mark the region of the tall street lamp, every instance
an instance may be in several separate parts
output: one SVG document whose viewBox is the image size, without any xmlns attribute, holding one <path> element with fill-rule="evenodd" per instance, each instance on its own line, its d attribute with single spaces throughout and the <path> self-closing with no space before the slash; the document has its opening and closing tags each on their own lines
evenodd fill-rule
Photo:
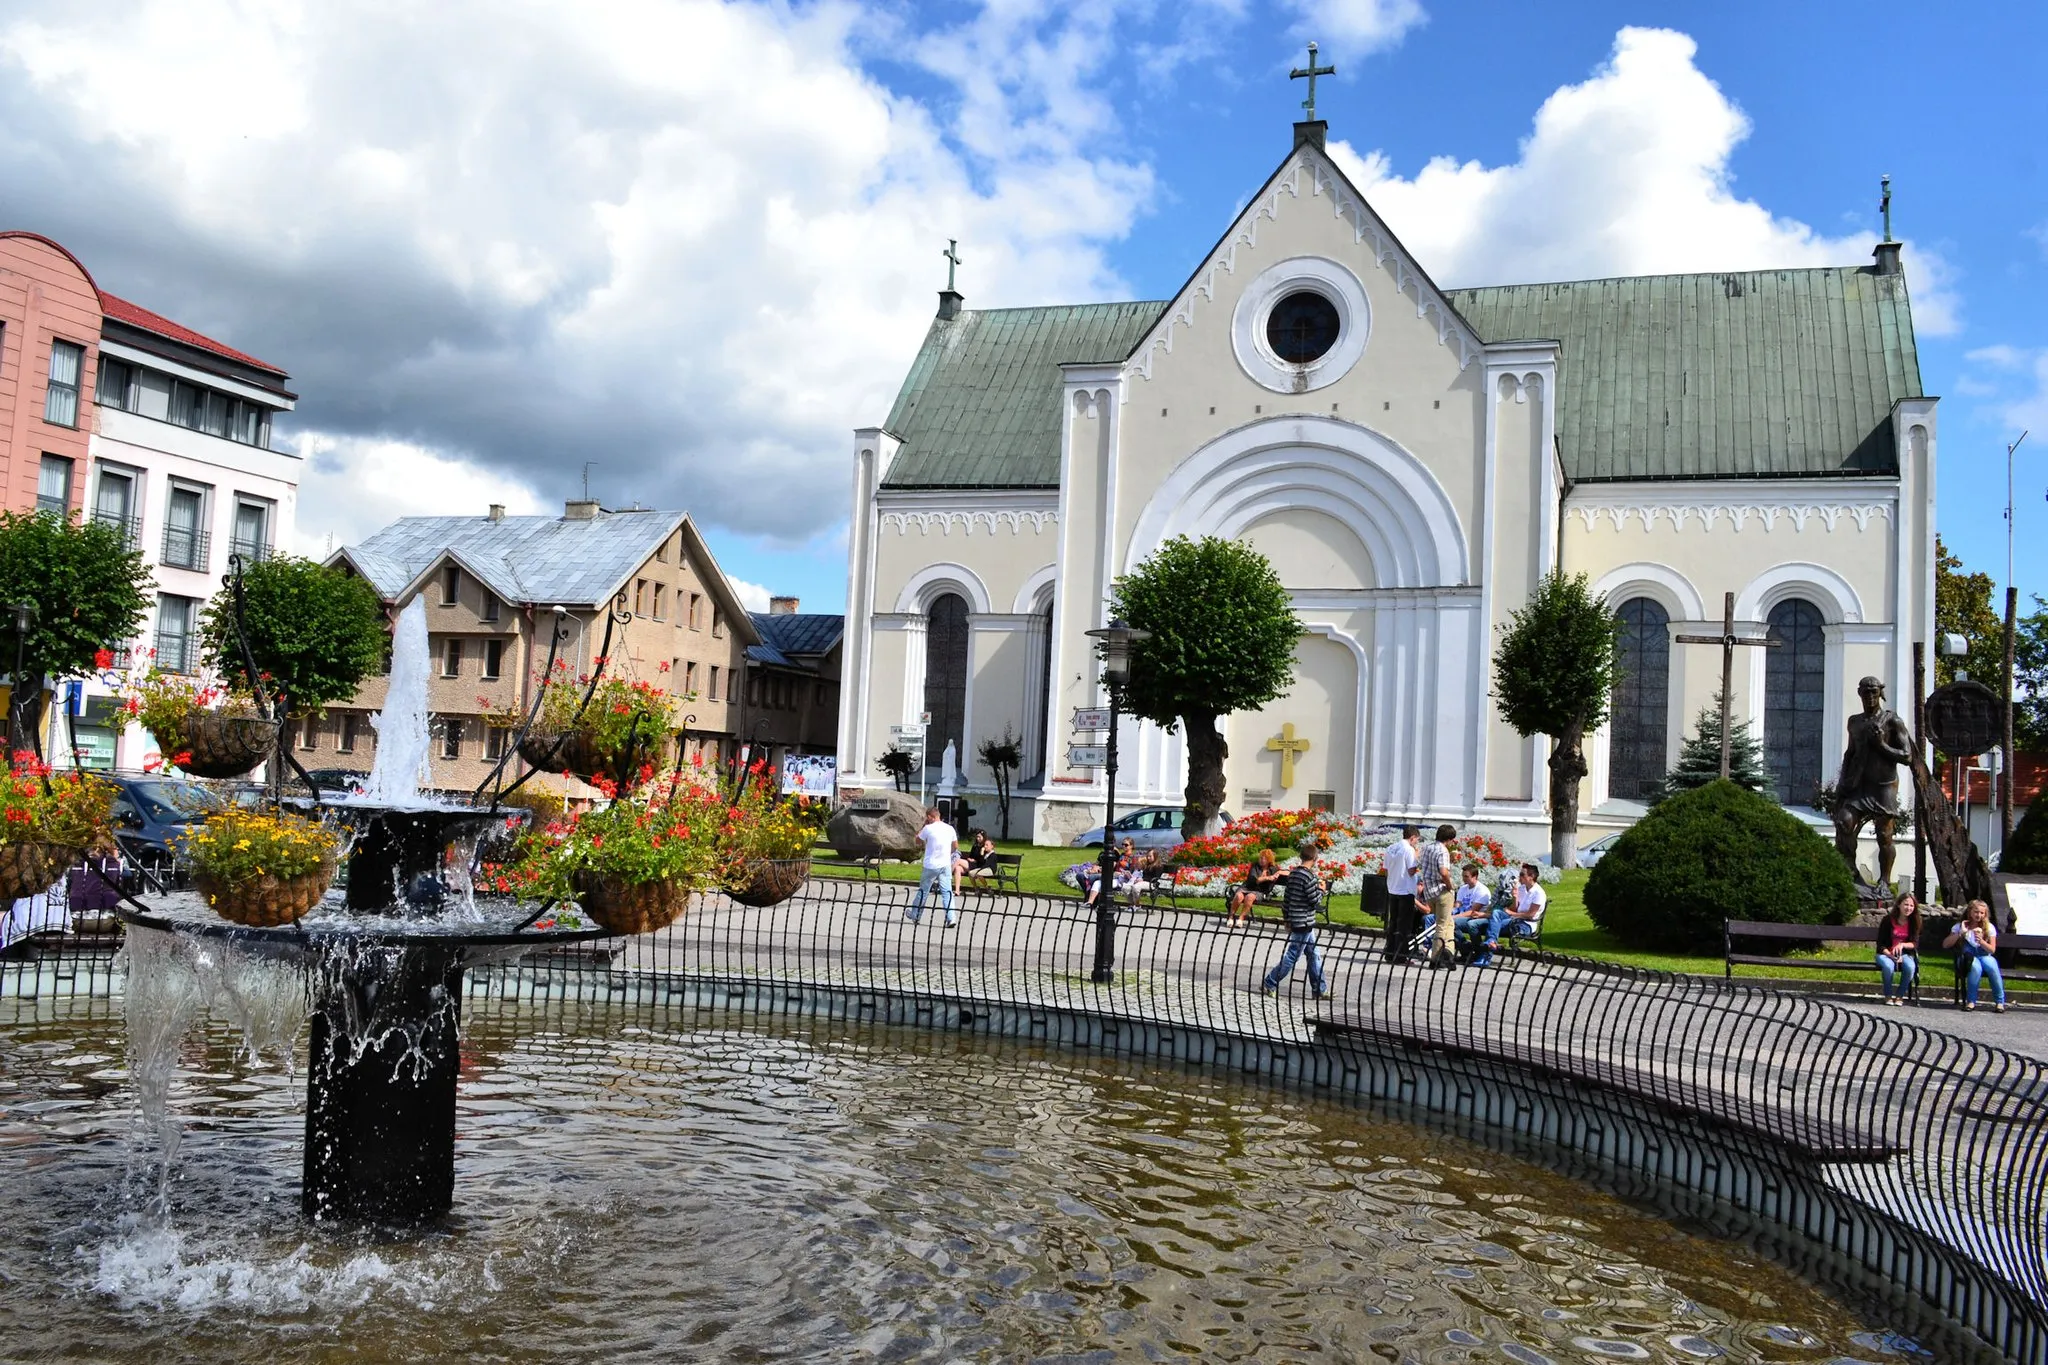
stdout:
<svg viewBox="0 0 2048 1365">
<path fill-rule="evenodd" d="M 1085 633 L 1097 642 L 1103 666 L 1103 678 L 1109 698 L 1109 725 L 1105 759 L 1106 807 L 1099 880 L 1095 909 L 1095 955 L 1090 981 L 1109 984 L 1115 977 L 1115 876 L 1117 856 L 1114 834 L 1118 756 L 1118 724 L 1122 690 L 1130 680 L 1133 648 L 1150 638 L 1151 632 L 1132 627 L 1120 618 L 1103 627 Z"/>
<path fill-rule="evenodd" d="M 16 645 L 13 671 L 10 676 L 10 708 L 8 734 L 9 754 L 19 753 L 23 748 L 22 721 L 22 692 L 21 683 L 26 635 L 32 627 L 36 612 L 33 603 L 16 603 L 12 608 Z"/>
</svg>

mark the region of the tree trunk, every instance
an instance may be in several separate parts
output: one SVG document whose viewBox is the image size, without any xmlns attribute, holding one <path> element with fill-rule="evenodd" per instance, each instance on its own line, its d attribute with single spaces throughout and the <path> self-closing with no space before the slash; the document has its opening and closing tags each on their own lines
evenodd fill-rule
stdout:
<svg viewBox="0 0 2048 1365">
<path fill-rule="evenodd" d="M 1227 743 L 1216 727 L 1217 716 L 1213 713 L 1186 713 L 1182 719 L 1187 748 L 1188 768 L 1182 836 L 1190 839 L 1214 833 L 1226 793 L 1224 763 L 1228 755 Z"/>
<path fill-rule="evenodd" d="M 1583 726 L 1574 722 L 1563 735 L 1554 737 L 1553 751 L 1549 759 L 1552 848 L 1551 865 L 1563 870 L 1577 867 L 1577 838 L 1580 782 L 1590 772 L 1583 750 Z"/>
<path fill-rule="evenodd" d="M 41 675 L 25 673 L 15 684 L 19 689 L 19 715 L 20 733 L 18 737 L 10 736 L 10 742 L 16 744 L 18 752 L 29 752 L 46 759 L 42 751 L 40 735 L 45 713 L 45 700 L 44 679 Z"/>
<path fill-rule="evenodd" d="M 993 765 L 993 772 L 999 808 L 1000 834 L 1001 839 L 1007 842 L 1010 837 L 1010 800 L 1009 771 L 1004 764 Z"/>
<path fill-rule="evenodd" d="M 1924 821 L 1926 846 L 1934 861 L 1944 903 L 1957 906 L 1975 898 L 1990 901 L 1992 888 L 1987 865 L 1929 770 L 1923 756 L 1923 745 L 1916 742 L 1912 749 L 1911 772 L 1922 798 L 1919 804 Z"/>
</svg>

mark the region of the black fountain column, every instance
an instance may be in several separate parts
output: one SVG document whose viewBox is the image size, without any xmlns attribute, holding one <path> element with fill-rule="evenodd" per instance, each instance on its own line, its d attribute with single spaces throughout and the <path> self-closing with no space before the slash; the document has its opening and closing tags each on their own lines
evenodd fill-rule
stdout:
<svg viewBox="0 0 2048 1365">
<path fill-rule="evenodd" d="M 336 949 L 319 963 L 311 1030 L 301 1212 L 311 1221 L 362 1223 L 394 1228 L 414 1227 L 441 1219 L 452 1205 L 460 1006 L 464 967 L 461 944 L 364 944 Z"/>
</svg>

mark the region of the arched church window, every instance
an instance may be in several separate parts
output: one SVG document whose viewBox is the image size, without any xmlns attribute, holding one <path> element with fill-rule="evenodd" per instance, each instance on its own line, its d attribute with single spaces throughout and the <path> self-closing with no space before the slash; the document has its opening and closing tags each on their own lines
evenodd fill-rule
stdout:
<svg viewBox="0 0 2048 1365">
<path fill-rule="evenodd" d="M 1278 359 L 1291 364 L 1308 364 L 1321 358 L 1335 346 L 1341 330 L 1341 317 L 1335 305 L 1322 294 L 1311 290 L 1297 290 L 1278 300 L 1268 316 L 1266 328 L 1268 342 Z"/>
<path fill-rule="evenodd" d="M 966 760 L 963 731 L 967 681 L 969 643 L 968 604 L 959 594 L 947 593 L 935 598 L 928 609 L 924 708 L 931 717 L 927 733 L 926 766 L 935 767 L 941 764 L 945 746 L 951 741 L 961 764 Z"/>
<path fill-rule="evenodd" d="M 1764 744 L 1767 769 L 1774 783 L 1776 798 L 1783 804 L 1810 805 L 1823 778 L 1823 734 L 1825 695 L 1825 636 L 1821 611 L 1805 599 L 1789 599 L 1774 607 L 1768 617 L 1768 635 L 1779 644 L 1765 651 Z"/>
<path fill-rule="evenodd" d="M 1614 696 L 1610 737 L 1609 794 L 1617 798 L 1644 802 L 1656 797 L 1667 771 L 1670 641 L 1668 611 L 1653 598 L 1635 597 L 1623 603 L 1617 614 L 1622 622 L 1620 672 Z"/>
</svg>

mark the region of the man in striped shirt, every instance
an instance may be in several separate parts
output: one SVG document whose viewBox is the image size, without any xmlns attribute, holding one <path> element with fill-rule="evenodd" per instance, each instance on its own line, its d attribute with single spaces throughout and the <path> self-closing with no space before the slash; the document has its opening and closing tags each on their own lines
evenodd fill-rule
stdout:
<svg viewBox="0 0 2048 1365">
<path fill-rule="evenodd" d="M 1447 845 L 1457 837 L 1455 827 L 1445 823 L 1437 828 L 1434 839 L 1423 846 L 1417 863 L 1415 896 L 1419 911 L 1426 916 L 1433 916 L 1433 942 L 1425 956 L 1430 967 L 1455 965 L 1453 859 Z"/>
<path fill-rule="evenodd" d="M 1310 981 L 1315 998 L 1324 1000 L 1329 993 L 1315 937 L 1315 924 L 1326 898 L 1326 887 L 1315 860 L 1327 845 L 1318 836 L 1310 836 L 1301 846 L 1301 863 L 1289 872 L 1284 884 L 1283 919 L 1288 935 L 1288 944 L 1281 959 L 1263 979 L 1263 994 L 1274 995 L 1302 956 L 1306 955 Z"/>
</svg>

